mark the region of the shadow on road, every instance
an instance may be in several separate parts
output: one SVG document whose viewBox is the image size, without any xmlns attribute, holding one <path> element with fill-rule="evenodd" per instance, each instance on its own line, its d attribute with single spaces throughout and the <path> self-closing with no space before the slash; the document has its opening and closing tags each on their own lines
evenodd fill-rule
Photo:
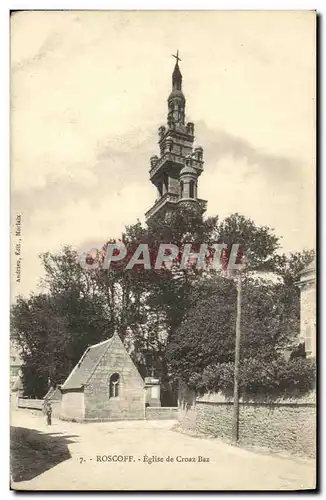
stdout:
<svg viewBox="0 0 326 500">
<path fill-rule="evenodd" d="M 68 436 L 41 432 L 33 429 L 11 426 L 10 431 L 11 473 L 13 482 L 17 482 L 30 480 L 62 462 L 71 458 L 67 444 L 75 442 L 67 438 L 79 437 L 74 435 Z"/>
</svg>

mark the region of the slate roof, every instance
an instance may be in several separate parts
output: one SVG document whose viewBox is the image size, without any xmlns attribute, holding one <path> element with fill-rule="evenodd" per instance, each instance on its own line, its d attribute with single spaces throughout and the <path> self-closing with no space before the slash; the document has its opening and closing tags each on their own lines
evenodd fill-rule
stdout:
<svg viewBox="0 0 326 500">
<path fill-rule="evenodd" d="M 103 356 L 109 347 L 112 342 L 113 336 L 111 338 L 103 342 L 94 345 L 87 348 L 80 360 L 68 377 L 62 386 L 60 390 L 73 389 L 79 389 L 83 387 L 87 382 L 90 378 L 100 360 Z"/>
</svg>

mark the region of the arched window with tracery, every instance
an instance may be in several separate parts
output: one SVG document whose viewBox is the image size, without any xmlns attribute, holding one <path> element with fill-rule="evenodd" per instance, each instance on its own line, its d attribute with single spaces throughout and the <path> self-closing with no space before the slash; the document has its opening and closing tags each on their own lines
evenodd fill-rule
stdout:
<svg viewBox="0 0 326 500">
<path fill-rule="evenodd" d="M 110 385 L 109 387 L 110 391 L 109 392 L 110 396 L 108 397 L 113 398 L 118 397 L 119 393 L 120 385 L 120 375 L 117 373 L 113 373 L 110 378 Z"/>
</svg>

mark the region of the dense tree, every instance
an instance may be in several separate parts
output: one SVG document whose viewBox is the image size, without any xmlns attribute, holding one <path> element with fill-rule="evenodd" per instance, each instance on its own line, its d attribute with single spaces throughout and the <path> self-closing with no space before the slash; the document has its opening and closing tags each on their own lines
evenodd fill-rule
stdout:
<svg viewBox="0 0 326 500">
<path fill-rule="evenodd" d="M 267 226 L 258 226 L 250 219 L 240 214 L 236 213 L 226 217 L 217 227 L 219 241 L 225 243 L 229 246 L 233 244 L 239 244 L 242 249 L 242 253 L 245 260 L 247 269 L 253 270 L 256 269 L 260 271 L 270 271 L 274 269 L 273 264 L 276 256 L 276 252 L 280 246 L 279 239 L 274 233 L 272 229 Z"/>
<path fill-rule="evenodd" d="M 11 320 L 12 338 L 20 348 L 23 362 L 23 382 L 25 393 L 30 396 L 43 397 L 48 387 L 49 378 L 53 384 L 62 383 L 81 356 L 86 347 L 107 338 L 108 324 L 105 317 L 105 311 L 100 301 L 86 295 L 77 297 L 76 290 L 67 290 L 63 292 L 55 292 L 48 294 L 33 295 L 26 299 L 20 296 L 12 307 L 11 314 Z"/>
<path fill-rule="evenodd" d="M 64 337 L 66 332 L 66 325 L 63 318 L 56 315 L 53 300 L 48 296 L 43 294 L 36 296 L 32 295 L 29 299 L 19 297 L 12 309 L 12 338 L 19 345 L 23 362 L 22 373 L 23 371 L 23 383 L 24 391 L 28 396 L 37 397 L 44 396 L 48 386 L 48 377 L 56 381 L 56 376 L 62 366 L 66 364 Z"/>
<path fill-rule="evenodd" d="M 298 324 L 299 291 L 293 284 L 301 267 L 312 257 L 309 252 L 288 257 L 277 254 L 278 239 L 268 227 L 258 225 L 238 213 L 219 221 L 217 216 L 204 219 L 196 210 L 182 208 L 168 219 L 158 218 L 147 229 L 138 222 L 126 228 L 120 239 L 126 245 L 128 252 L 126 258 L 107 269 L 103 268 L 103 257 L 106 246 L 90 262 L 99 261 L 96 269 L 86 269 L 81 265 L 80 256 L 74 249 L 66 246 L 58 253 L 45 253 L 41 257 L 45 272 L 43 286 L 47 293 L 25 299 L 19 298 L 12 308 L 12 333 L 23 352 L 25 392 L 31 395 L 40 394 L 46 389 L 48 377 L 58 383 L 62 382 L 76 363 L 87 346 L 105 340 L 116 328 L 143 376 L 155 373 L 165 382 L 177 374 L 189 378 L 191 373 L 201 373 L 214 363 L 233 363 L 233 338 L 235 306 L 235 287 L 233 281 L 222 277 L 220 270 L 197 269 L 195 263 L 180 270 L 180 254 L 171 266 L 164 266 L 160 269 L 144 270 L 143 265 L 137 265 L 131 270 L 126 270 L 126 265 L 139 243 L 148 243 L 153 267 L 160 242 L 177 244 L 181 251 L 185 243 L 191 243 L 193 251 L 198 251 L 198 244 L 216 242 L 227 243 L 229 250 L 232 244 L 240 244 L 246 259 L 247 270 L 258 269 L 278 271 L 282 278 L 282 283 L 274 286 L 248 284 L 244 300 L 243 318 L 251 326 L 245 336 L 249 351 L 255 343 L 259 330 L 260 342 L 265 341 L 265 352 L 271 351 L 272 339 L 277 339 L 279 345 L 288 341 Z M 270 310 L 278 312 L 269 322 Z"/>
<path fill-rule="evenodd" d="M 296 285 L 301 271 L 313 257 L 313 252 L 303 252 L 289 257 L 281 256 L 282 265 L 278 268 L 280 280 L 267 280 L 251 273 L 244 273 L 242 280 L 241 349 L 241 393 L 255 394 L 260 393 L 274 395 L 308 391 L 313 386 L 314 374 L 314 361 L 299 358 L 287 360 L 286 354 L 296 349 L 299 339 L 299 293 Z M 177 379 L 180 378 L 190 386 L 200 392 L 221 390 L 230 395 L 233 387 L 235 334 L 236 294 L 235 284 L 232 279 L 220 277 L 208 283 L 199 283 L 196 291 L 193 295 L 193 303 L 185 319 L 168 347 L 167 354 L 173 376 Z"/>
</svg>

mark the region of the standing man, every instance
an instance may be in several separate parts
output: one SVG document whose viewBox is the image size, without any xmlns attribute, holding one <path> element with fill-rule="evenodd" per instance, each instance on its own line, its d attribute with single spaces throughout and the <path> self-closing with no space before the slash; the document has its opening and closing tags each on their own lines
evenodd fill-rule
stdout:
<svg viewBox="0 0 326 500">
<path fill-rule="evenodd" d="M 51 425 L 52 423 L 52 406 L 50 402 L 48 402 L 46 406 L 47 423 L 47 425 Z"/>
</svg>

